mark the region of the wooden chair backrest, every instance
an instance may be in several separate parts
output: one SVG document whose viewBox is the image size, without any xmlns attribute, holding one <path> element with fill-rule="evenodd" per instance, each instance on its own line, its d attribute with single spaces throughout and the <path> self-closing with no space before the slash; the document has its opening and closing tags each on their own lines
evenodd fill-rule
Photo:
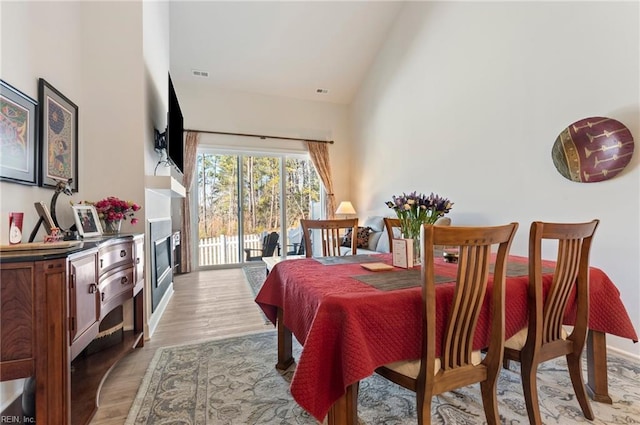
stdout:
<svg viewBox="0 0 640 425">
<path fill-rule="evenodd" d="M 383 219 L 385 227 L 389 241 L 389 248 L 390 252 L 393 252 L 393 244 L 392 242 L 394 238 L 393 228 L 400 228 L 401 224 L 400 219 L 396 218 L 394 218 L 384 217 Z"/>
<path fill-rule="evenodd" d="M 341 256 L 340 249 L 343 239 L 342 231 L 352 230 L 351 247 L 351 252 L 354 256 L 357 251 L 357 241 L 358 219 L 353 219 L 312 220 L 302 219 L 300 221 L 303 231 L 303 237 L 305 245 L 305 255 L 308 259 L 313 256 L 313 243 L 311 230 L 318 230 L 317 234 L 320 236 L 316 242 L 320 243 L 322 247 L 322 256 Z"/>
<path fill-rule="evenodd" d="M 422 259 L 422 287 L 424 306 L 424 322 L 423 357 L 421 373 L 425 373 L 426 386 L 433 385 L 428 393 L 436 394 L 473 383 L 486 380 L 488 376 L 497 376 L 501 366 L 504 343 L 505 290 L 504 286 L 508 253 L 515 233 L 518 227 L 517 222 L 506 225 L 491 227 L 460 227 L 424 225 L 421 232 L 423 247 L 421 251 Z M 427 378 L 434 375 L 435 353 L 436 305 L 436 290 L 434 245 L 459 246 L 459 255 L 453 300 L 450 305 L 441 347 L 441 369 L 433 380 Z M 474 366 L 471 359 L 476 326 L 483 306 L 488 285 L 490 264 L 492 260 L 492 248 L 497 247 L 492 287 L 490 341 L 486 357 L 480 365 Z"/>
<path fill-rule="evenodd" d="M 567 304 L 575 290 L 576 296 L 576 321 L 568 345 L 584 346 L 588 328 L 589 294 L 589 253 L 594 233 L 599 223 L 598 219 L 584 223 L 559 223 L 535 222 L 531 223 L 529 242 L 529 287 L 528 292 L 529 316 L 527 340 L 523 351 L 562 340 L 562 324 Z M 557 241 L 557 258 L 552 282 L 543 305 L 543 284 L 542 247 L 544 239 Z M 571 350 L 559 348 L 558 350 L 551 350 L 544 358 L 552 358 L 566 353 Z"/>
</svg>

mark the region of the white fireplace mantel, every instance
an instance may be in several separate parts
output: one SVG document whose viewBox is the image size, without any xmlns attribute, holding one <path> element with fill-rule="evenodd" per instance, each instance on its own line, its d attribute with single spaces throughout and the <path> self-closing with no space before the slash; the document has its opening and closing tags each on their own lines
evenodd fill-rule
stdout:
<svg viewBox="0 0 640 425">
<path fill-rule="evenodd" d="M 186 195 L 186 188 L 171 176 L 145 176 L 145 188 L 162 195 L 174 198 L 184 198 Z"/>
</svg>

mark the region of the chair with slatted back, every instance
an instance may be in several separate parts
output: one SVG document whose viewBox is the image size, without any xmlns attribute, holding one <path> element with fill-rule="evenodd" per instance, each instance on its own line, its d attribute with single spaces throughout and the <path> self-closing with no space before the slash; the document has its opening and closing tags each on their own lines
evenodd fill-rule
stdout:
<svg viewBox="0 0 640 425">
<path fill-rule="evenodd" d="M 518 224 L 512 223 L 507 225 L 491 227 L 458 227 L 423 225 L 421 233 L 423 324 L 422 357 L 418 360 L 390 363 L 375 370 L 378 374 L 416 393 L 418 424 L 431 424 L 431 400 L 434 395 L 479 382 L 487 423 L 494 425 L 500 423 L 497 407 L 497 383 L 503 357 L 505 315 L 505 290 L 504 286 L 508 253 Z M 445 307 L 448 312 L 440 341 L 441 353 L 436 358 L 436 289 L 434 245 L 459 246 L 459 259 L 451 304 Z M 490 316 L 490 341 L 484 359 L 479 350 L 486 347 L 473 347 L 476 325 L 482 311 Z M 490 280 L 490 266 L 493 258 L 492 249 L 497 247 L 490 304 L 484 305 L 485 296 Z"/>
<path fill-rule="evenodd" d="M 305 245 L 305 256 L 309 258 L 315 256 L 341 256 L 340 249 L 343 239 L 342 235 L 350 230 L 353 236 L 351 239 L 351 252 L 354 256 L 357 251 L 357 244 L 358 218 L 353 219 L 312 220 L 301 219 L 300 221 L 303 231 L 303 237 Z M 313 250 L 313 243 L 319 243 L 322 249 Z"/>
<path fill-rule="evenodd" d="M 394 218 L 384 217 L 383 219 L 385 228 L 386 230 L 389 241 L 389 248 L 390 252 L 393 252 L 393 240 L 396 236 L 394 234 L 393 228 L 400 228 L 401 224 L 400 219 Z"/>
<path fill-rule="evenodd" d="M 593 236 L 600 220 L 594 220 L 586 223 L 555 223 L 535 222 L 531 224 L 529 240 L 529 275 L 528 298 L 529 315 L 528 326 L 505 342 L 504 366 L 508 368 L 510 360 L 519 361 L 521 365 L 521 377 L 530 424 L 542 424 L 538 403 L 536 379 L 538 364 L 565 355 L 569 372 L 576 397 L 586 419 L 594 420 L 594 416 L 590 406 L 583 381 L 581 369 L 581 356 L 585 344 L 588 328 L 589 298 L 589 253 Z M 557 253 L 556 264 L 552 279 L 545 283 L 543 278 L 542 255 L 542 247 L 552 250 L 551 241 L 556 241 Z M 568 302 L 575 296 L 576 303 L 576 317 L 573 331 L 568 335 L 562 324 Z M 543 302 L 543 293 L 547 294 Z M 549 290 L 542 288 L 549 285 Z"/>
</svg>

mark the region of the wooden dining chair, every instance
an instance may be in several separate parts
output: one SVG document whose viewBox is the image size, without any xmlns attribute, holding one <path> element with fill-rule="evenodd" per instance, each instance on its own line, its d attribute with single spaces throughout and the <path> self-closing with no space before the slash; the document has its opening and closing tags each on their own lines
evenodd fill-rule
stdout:
<svg viewBox="0 0 640 425">
<path fill-rule="evenodd" d="M 506 225 L 491 227 L 458 227 L 423 225 L 421 233 L 422 247 L 422 269 L 421 273 L 423 308 L 423 325 L 422 356 L 419 360 L 395 362 L 376 369 L 378 374 L 416 393 L 418 424 L 431 424 L 431 401 L 433 396 L 457 388 L 480 382 L 482 397 L 487 423 L 493 425 L 500 424 L 497 406 L 497 383 L 503 357 L 505 316 L 505 286 L 506 262 L 513 237 L 518 227 L 517 222 Z M 435 245 L 459 246 L 459 259 L 451 304 L 447 306 L 446 322 L 439 343 L 442 353 L 436 357 L 436 314 Z M 477 323 L 483 308 L 490 313 L 490 341 L 488 347 L 472 347 Z M 492 249 L 497 245 L 490 306 L 483 306 L 490 279 L 490 265 L 492 258 Z M 485 357 L 479 352 L 483 348 L 487 348 Z"/>
<path fill-rule="evenodd" d="M 320 250 L 313 251 L 314 236 L 318 236 L 314 241 L 322 245 L 321 256 L 341 256 L 340 247 L 343 241 L 343 236 L 340 232 L 345 233 L 350 230 L 353 236 L 351 239 L 351 252 L 354 256 L 357 251 L 357 241 L 358 219 L 353 219 L 310 220 L 301 218 L 300 222 L 302 227 L 305 246 L 305 256 L 309 258 L 320 255 Z M 312 230 L 318 231 L 311 234 Z"/>
<path fill-rule="evenodd" d="M 570 376 L 576 397 L 585 417 L 592 421 L 594 417 L 586 392 L 581 370 L 581 357 L 588 331 L 589 300 L 589 253 L 594 233 L 599 223 L 598 219 L 584 223 L 555 223 L 533 222 L 530 229 L 529 246 L 528 326 L 505 342 L 504 366 L 508 369 L 510 360 L 519 361 L 521 365 L 521 377 L 528 416 L 531 424 L 542 424 L 538 401 L 536 377 L 538 364 L 565 355 Z M 543 241 L 546 249 L 553 249 L 547 241 L 556 241 L 557 253 L 556 265 L 548 290 L 543 288 L 542 251 Z M 573 331 L 568 335 L 562 324 L 568 302 L 574 298 L 576 302 L 576 316 Z"/>
<path fill-rule="evenodd" d="M 394 218 L 384 217 L 383 220 L 386 231 L 389 241 L 389 248 L 390 252 L 393 252 L 393 240 L 395 237 L 393 229 L 396 228 L 400 228 L 401 224 L 400 219 Z"/>
</svg>

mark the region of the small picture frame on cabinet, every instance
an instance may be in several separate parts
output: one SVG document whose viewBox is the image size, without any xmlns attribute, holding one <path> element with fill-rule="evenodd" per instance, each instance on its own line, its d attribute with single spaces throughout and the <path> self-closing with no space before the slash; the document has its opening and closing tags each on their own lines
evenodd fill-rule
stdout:
<svg viewBox="0 0 640 425">
<path fill-rule="evenodd" d="M 74 220 L 79 233 L 84 238 L 102 236 L 102 230 L 98 214 L 94 206 L 90 205 L 73 205 Z"/>
</svg>

